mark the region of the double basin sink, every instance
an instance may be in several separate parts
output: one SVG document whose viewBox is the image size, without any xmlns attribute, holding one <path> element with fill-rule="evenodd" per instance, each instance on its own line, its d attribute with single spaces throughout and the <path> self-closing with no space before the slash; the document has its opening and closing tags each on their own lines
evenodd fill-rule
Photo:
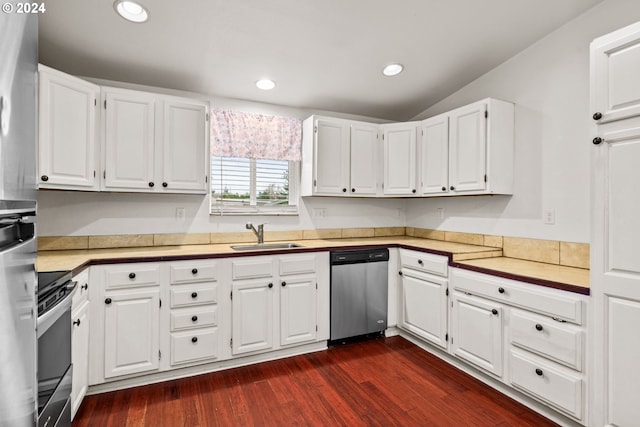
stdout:
<svg viewBox="0 0 640 427">
<path fill-rule="evenodd" d="M 294 243 L 274 243 L 272 244 L 263 244 L 241 245 L 232 245 L 231 248 L 236 251 L 257 251 L 262 250 L 285 249 L 290 249 L 303 247 L 304 246 Z"/>
</svg>

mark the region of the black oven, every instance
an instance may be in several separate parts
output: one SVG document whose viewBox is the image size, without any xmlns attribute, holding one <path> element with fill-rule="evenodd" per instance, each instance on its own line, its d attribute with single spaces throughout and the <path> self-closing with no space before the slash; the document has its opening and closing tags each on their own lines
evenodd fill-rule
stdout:
<svg viewBox="0 0 640 427">
<path fill-rule="evenodd" d="M 71 350 L 71 302 L 76 283 L 71 281 L 71 272 L 51 272 L 38 274 L 38 310 L 37 333 L 37 371 L 38 393 L 38 427 L 66 427 L 71 425 L 71 404 L 70 399 L 72 379 Z"/>
</svg>

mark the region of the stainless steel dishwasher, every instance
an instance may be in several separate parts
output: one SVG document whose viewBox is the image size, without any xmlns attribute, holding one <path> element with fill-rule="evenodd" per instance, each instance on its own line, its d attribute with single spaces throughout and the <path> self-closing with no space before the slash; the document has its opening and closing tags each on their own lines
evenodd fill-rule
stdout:
<svg viewBox="0 0 640 427">
<path fill-rule="evenodd" d="M 331 309 L 330 342 L 347 338 L 382 332 L 387 328 L 388 278 L 388 267 L 389 253 L 388 249 L 372 249 L 370 250 L 360 250 L 338 251 L 331 252 Z"/>
</svg>

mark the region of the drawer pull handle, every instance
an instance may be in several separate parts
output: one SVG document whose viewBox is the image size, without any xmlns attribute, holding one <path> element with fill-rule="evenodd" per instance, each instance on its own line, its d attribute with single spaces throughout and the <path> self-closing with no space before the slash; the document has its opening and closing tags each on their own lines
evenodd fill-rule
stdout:
<svg viewBox="0 0 640 427">
<path fill-rule="evenodd" d="M 76 326 L 80 326 L 81 322 L 81 321 L 82 320 L 78 319 L 74 321 L 73 320 L 73 325 Z"/>
<path fill-rule="evenodd" d="M 88 283 L 86 283 L 80 287 L 82 288 L 80 289 L 87 290 L 88 288 Z"/>
<path fill-rule="evenodd" d="M 537 331 L 541 331 L 543 330 L 543 326 L 541 324 L 537 324 L 536 323 L 535 328 Z"/>
<path fill-rule="evenodd" d="M 198 273 L 198 269 L 197 268 L 193 268 L 191 271 L 193 275 L 196 275 Z"/>
<path fill-rule="evenodd" d="M 538 376 L 543 376 L 543 371 L 541 369 L 537 368 L 536 367 L 535 372 Z"/>
<path fill-rule="evenodd" d="M 499 286 L 498 291 L 500 294 L 504 294 L 505 293 L 505 289 L 501 287 L 500 288 Z"/>
<path fill-rule="evenodd" d="M 498 310 L 496 309 L 492 309 L 491 312 L 493 315 L 498 315 Z"/>
<path fill-rule="evenodd" d="M 128 277 L 131 279 L 135 279 L 136 275 L 136 274 L 132 272 L 133 273 L 129 273 Z"/>
<path fill-rule="evenodd" d="M 197 343 L 198 339 L 197 337 L 194 337 L 191 339 L 192 343 Z"/>
<path fill-rule="evenodd" d="M 195 297 L 196 299 L 198 295 L 197 292 L 192 292 L 191 295 L 191 297 L 195 299 Z"/>
<path fill-rule="evenodd" d="M 417 261 L 419 265 L 423 265 L 423 261 L 420 259 Z"/>
<path fill-rule="evenodd" d="M 194 317 L 193 315 L 191 319 L 194 323 L 195 322 L 198 320 L 198 317 L 194 315 Z"/>
</svg>

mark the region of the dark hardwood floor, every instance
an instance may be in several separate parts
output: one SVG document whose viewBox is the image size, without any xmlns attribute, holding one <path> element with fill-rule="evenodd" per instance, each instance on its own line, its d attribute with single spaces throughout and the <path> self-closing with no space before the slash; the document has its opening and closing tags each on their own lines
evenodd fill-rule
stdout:
<svg viewBox="0 0 640 427">
<path fill-rule="evenodd" d="M 420 426 L 555 426 L 552 422 L 451 366 L 400 337 L 391 337 L 333 347 L 325 351 L 157 384 L 86 397 L 73 423 L 73 427 L 98 426 L 110 427 L 137 426 L 161 427 L 258 426 Z"/>
</svg>

